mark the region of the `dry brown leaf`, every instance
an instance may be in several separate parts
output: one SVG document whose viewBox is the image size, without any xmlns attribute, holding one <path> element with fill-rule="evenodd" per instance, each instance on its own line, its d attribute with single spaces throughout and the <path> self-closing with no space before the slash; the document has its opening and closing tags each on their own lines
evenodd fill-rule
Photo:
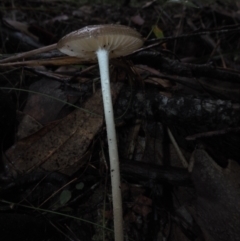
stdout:
<svg viewBox="0 0 240 241">
<path fill-rule="evenodd" d="M 133 211 L 143 216 L 144 217 L 146 217 L 152 210 L 151 206 L 152 204 L 152 200 L 145 196 L 143 195 L 141 195 L 137 197 L 135 201 L 135 205 L 133 207 Z"/>
<path fill-rule="evenodd" d="M 135 24 L 141 26 L 143 25 L 145 21 L 144 20 L 139 14 L 137 15 L 136 15 L 132 17 L 131 16 L 131 21 Z"/>
<path fill-rule="evenodd" d="M 197 149 L 193 152 L 191 164 L 193 164 L 192 173 L 192 179 L 196 190 L 197 200 L 193 203 L 195 204 L 189 208 L 199 226 L 203 229 L 207 236 L 209 235 L 213 237 L 213 240 L 239 240 L 240 226 L 240 211 L 239 206 L 240 192 L 239 188 L 240 178 L 239 174 L 240 172 L 240 167 L 238 163 L 230 160 L 229 166 L 225 169 L 217 165 L 217 163 L 202 149 Z"/>
<path fill-rule="evenodd" d="M 58 171 L 65 174 L 70 175 L 83 165 L 83 163 L 79 163 L 79 161 L 83 155 L 87 152 L 88 148 L 96 134 L 101 130 L 103 123 L 103 110 L 101 90 L 99 90 L 85 103 L 86 104 L 82 107 L 90 112 L 77 109 L 60 121 L 53 123 L 42 129 L 33 135 L 18 142 L 5 153 L 9 161 L 10 172 L 14 175 L 27 173 L 35 170 L 54 171 Z M 113 85 L 114 94 L 113 95 L 113 101 L 115 100 L 120 90 L 122 85 L 118 83 Z"/>
<path fill-rule="evenodd" d="M 44 21 L 45 26 L 47 24 L 53 24 L 55 22 L 59 22 L 68 20 L 70 18 L 65 14 L 61 14 L 63 15 L 59 15 L 49 20 Z"/>
<path fill-rule="evenodd" d="M 19 123 L 18 128 L 17 134 L 16 136 L 17 140 L 20 140 L 30 135 L 31 135 L 41 129 L 43 126 L 33 118 L 30 116 L 22 112 L 18 111 L 17 114 L 17 118 Z"/>
<path fill-rule="evenodd" d="M 143 9 L 150 7 L 156 3 L 156 0 L 152 0 L 154 1 L 149 1 L 143 4 L 145 5 L 142 6 L 142 10 Z"/>
<path fill-rule="evenodd" d="M 40 123 L 44 125 L 52 121 L 56 120 L 57 117 L 60 111 L 63 107 L 67 101 L 67 97 L 65 93 L 60 89 L 61 83 L 58 81 L 51 80 L 44 78 L 42 78 L 42 79 L 30 85 L 29 89 L 30 91 L 27 102 L 23 111 L 24 113 L 29 115 L 33 118 Z M 39 94 L 35 92 L 43 93 Z M 61 101 L 59 101 L 55 100 L 57 99 Z M 33 91 L 33 93 L 30 92 Z M 52 97 L 54 98 L 49 98 Z"/>
<path fill-rule="evenodd" d="M 24 23 L 17 21 L 5 18 L 4 21 L 9 24 L 9 25 L 13 27 L 17 30 L 25 34 L 34 39 L 38 41 L 39 40 L 37 36 L 36 36 L 30 32 L 29 31 L 29 24 Z"/>
</svg>

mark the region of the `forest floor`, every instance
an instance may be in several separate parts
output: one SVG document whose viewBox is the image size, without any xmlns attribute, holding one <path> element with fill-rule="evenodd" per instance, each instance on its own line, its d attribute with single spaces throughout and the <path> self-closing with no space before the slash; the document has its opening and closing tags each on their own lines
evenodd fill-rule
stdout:
<svg viewBox="0 0 240 241">
<path fill-rule="evenodd" d="M 145 45 L 128 56 L 110 60 L 110 73 L 121 170 L 121 187 L 123 199 L 124 240 L 147 241 L 177 240 L 182 241 L 194 240 L 203 241 L 240 241 L 240 210 L 239 205 L 240 165 L 240 37 L 240 3 L 236 1 L 142 1 L 137 3 L 129 1 L 113 4 L 89 2 L 84 4 L 76 1 L 2 1 L 0 8 L 0 138 L 2 149 L 0 164 L 0 236 L 5 241 L 26 240 L 30 241 L 93 240 L 113 240 L 113 215 L 107 139 L 104 121 L 98 66 L 94 60 L 88 62 L 64 55 L 56 47 L 56 43 L 66 34 L 90 25 L 117 24 L 125 25 L 135 29 L 141 34 Z"/>
</svg>

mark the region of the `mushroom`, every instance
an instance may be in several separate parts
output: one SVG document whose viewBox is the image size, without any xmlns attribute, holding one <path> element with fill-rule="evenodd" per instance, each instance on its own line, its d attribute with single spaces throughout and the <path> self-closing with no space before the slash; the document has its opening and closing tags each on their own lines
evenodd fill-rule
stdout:
<svg viewBox="0 0 240 241">
<path fill-rule="evenodd" d="M 104 109 L 108 143 L 109 151 L 112 191 L 114 223 L 115 241 L 122 241 L 123 237 L 122 202 L 120 184 L 120 178 L 119 161 L 116 136 L 112 100 L 111 95 L 109 71 L 109 58 L 114 58 L 124 56 L 129 54 L 143 45 L 143 40 L 140 34 L 136 31 L 126 26 L 109 24 L 105 25 L 94 25 L 85 27 L 69 34 L 62 38 L 57 44 L 57 48 L 62 52 L 68 55 L 80 58 L 83 60 L 94 60 L 98 59 L 101 81 L 102 92 Z"/>
</svg>

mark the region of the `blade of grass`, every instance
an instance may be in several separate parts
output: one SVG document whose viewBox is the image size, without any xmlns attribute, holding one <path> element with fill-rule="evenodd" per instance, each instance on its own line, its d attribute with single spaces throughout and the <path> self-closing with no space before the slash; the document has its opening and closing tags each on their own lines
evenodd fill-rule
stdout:
<svg viewBox="0 0 240 241">
<path fill-rule="evenodd" d="M 57 98 L 43 93 L 30 90 L 22 89 L 18 88 L 6 87 L 0 87 L 0 89 L 5 90 L 12 90 L 25 92 L 41 95 L 52 99 L 63 103 L 70 106 L 74 107 L 87 113 L 92 114 L 96 116 L 100 116 L 100 115 L 87 110 L 87 109 L 82 108 L 78 106 L 67 102 Z"/>
</svg>

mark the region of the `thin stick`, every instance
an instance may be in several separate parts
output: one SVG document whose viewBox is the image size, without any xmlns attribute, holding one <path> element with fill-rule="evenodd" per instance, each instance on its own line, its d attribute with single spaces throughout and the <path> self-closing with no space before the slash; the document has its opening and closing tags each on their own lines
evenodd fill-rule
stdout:
<svg viewBox="0 0 240 241">
<path fill-rule="evenodd" d="M 56 43 L 48 46 L 46 46 L 33 50 L 21 53 L 7 58 L 0 60 L 0 63 L 5 63 L 13 61 L 20 59 L 23 59 L 31 57 L 37 54 L 38 54 L 50 51 L 56 49 L 57 45 Z"/>
<path fill-rule="evenodd" d="M 183 167 L 188 168 L 188 163 L 179 147 L 170 129 L 168 128 L 167 127 L 167 131 L 170 139 L 176 150 L 179 157 L 182 162 Z"/>
<path fill-rule="evenodd" d="M 81 64 L 84 62 L 79 58 L 67 56 L 62 56 L 64 57 L 60 57 L 45 59 L 33 60 L 21 61 L 15 62 L 1 63 L 0 61 L 0 67 L 8 67 L 31 66 L 50 65 L 58 66 L 59 65 L 66 65 L 77 64 Z"/>
</svg>

